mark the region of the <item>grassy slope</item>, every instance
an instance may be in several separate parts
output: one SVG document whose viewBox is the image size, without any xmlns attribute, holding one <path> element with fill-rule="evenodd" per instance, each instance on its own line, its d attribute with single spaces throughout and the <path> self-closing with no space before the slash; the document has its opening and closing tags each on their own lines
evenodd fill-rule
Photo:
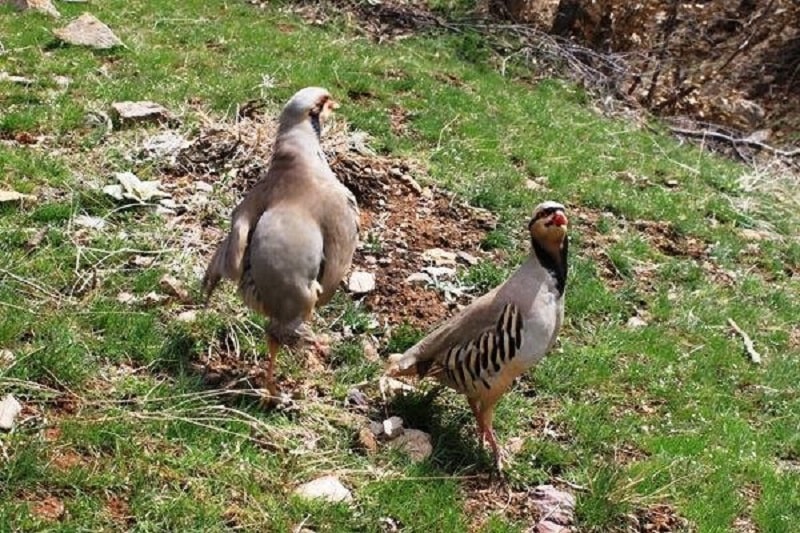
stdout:
<svg viewBox="0 0 800 533">
<path fill-rule="evenodd" d="M 141 530 L 223 529 L 226 525 L 284 530 L 302 522 L 319 530 L 380 529 L 380 517 L 392 516 L 414 531 L 457 530 L 474 521 L 462 508 L 469 494 L 454 473 L 487 468 L 486 458 L 471 445 L 472 426 L 462 401 L 448 394 L 434 404 L 433 414 L 403 412 L 404 417 L 433 432 L 437 447 L 431 460 L 418 466 L 386 451 L 371 459 L 350 450 L 357 426 L 336 407 L 348 385 L 377 375 L 377 365 L 364 365 L 359 349 L 344 345 L 336 371 L 320 380 L 333 395 L 295 415 L 263 414 L 245 402 L 238 405 L 284 448 L 272 451 L 250 437 L 253 429 L 229 414 L 211 430 L 174 417 L 199 417 L 210 401 L 193 395 L 178 410 L 176 396 L 204 389 L 186 368 L 193 355 L 205 350 L 220 330 L 235 324 L 254 341 L 244 348 L 253 354 L 259 330 L 243 317 L 213 308 L 192 325 L 177 324 L 163 309 L 131 309 L 114 300 L 121 289 L 143 294 L 156 289 L 161 274 L 197 257 L 181 247 L 181 236 L 147 212 L 122 211 L 86 185 L 117 170 L 135 170 L 143 179 L 155 171 L 128 163 L 123 147 L 146 134 L 141 129 L 107 141 L 83 121 L 86 112 L 126 98 L 155 100 L 181 112 L 190 128 L 198 108 L 221 114 L 262 93 L 276 109 L 298 86 L 323 85 L 342 98 L 346 120 L 373 135 L 378 149 L 425 161 L 432 179 L 499 213 L 503 222 L 494 241 L 516 250 L 520 222 L 542 195 L 524 188 L 525 177 L 547 176 L 548 197 L 612 213 L 619 218 L 671 221 L 681 233 L 712 243 L 712 260 L 739 275 L 730 286 L 714 282 L 689 258 L 664 256 L 633 229 L 618 230 L 612 217 L 602 227 L 623 236 L 606 251 L 623 278 L 616 290 L 608 287 L 575 233 L 566 325 L 560 351 L 528 376 L 500 406 L 496 422 L 502 439 L 520 435 L 527 440 L 509 475 L 516 488 L 560 477 L 591 487 L 579 500 L 581 527 L 607 530 L 632 508 L 656 501 L 671 502 L 702 531 L 728 531 L 737 517 L 748 517 L 764 531 L 788 531 L 800 518 L 800 475 L 780 471 L 778 461 L 800 456 L 797 347 L 798 284 L 783 267 L 798 269 L 797 219 L 755 196 L 748 213 L 735 208 L 749 198 L 737 181 L 745 170 L 626 123 L 598 118 L 580 91 L 555 81 L 529 86 L 501 76 L 485 64 L 486 52 L 473 37 L 421 36 L 377 46 L 340 23 L 312 27 L 272 6 L 260 11 L 241 2 L 160 1 L 92 3 L 90 10 L 114 28 L 129 48 L 109 53 L 53 46 L 50 19 L 0 8 L 1 69 L 37 79 L 31 89 L 0 82 L 0 131 L 5 138 L 19 132 L 50 135 L 47 149 L 0 145 L 0 186 L 43 196 L 35 205 L 0 204 L 0 346 L 16 353 L 18 364 L 0 372 L 0 385 L 36 407 L 39 415 L 0 440 L 8 457 L 0 466 L 0 522 L 2 529 L 43 527 L 29 503 L 54 494 L 66 504 L 64 528 L 119 528 L 120 521 Z M 286 502 L 290 487 L 323 471 L 337 471 L 355 491 L 355 508 Z M 761 367 L 750 366 L 725 324 L 729 316 L 751 333 L 766 359 Z M 101 287 L 78 299 L 62 296 L 77 280 L 76 264 L 103 267 Z M 79 239 L 69 221 L 79 213 L 108 216 L 113 230 Z M 786 239 L 750 249 L 737 230 L 767 223 Z M 387 111 L 394 104 L 412 113 L 407 135 L 393 135 Z M 162 251 L 151 268 L 123 268 L 136 250 Z M 497 508 L 486 530 L 513 531 L 525 527 Z M 652 315 L 648 327 L 630 330 L 624 324 L 638 306 Z M 52 391 L 72 390 L 84 399 L 71 406 L 51 403 Z M 636 265 L 656 266 L 650 291 L 637 283 Z M 532 428 L 542 416 L 558 428 L 559 438 Z M 32 234 L 44 228 L 44 241 L 30 254 L 23 246 Z M 314 451 L 301 452 L 310 426 L 320 439 Z M 167 405 L 175 416 L 165 421 L 145 417 Z M 72 77 L 68 90 L 57 89 L 52 74 Z M 635 189 L 623 177 L 646 176 L 650 183 Z M 69 19 L 86 6 L 59 4 Z M 275 77 L 277 88 L 261 89 L 262 74 Z M 64 467 L 59 455 L 78 454 L 75 466 Z M 447 440 L 462 436 L 469 444 L 462 450 Z M 621 450 L 635 450 L 635 460 L 620 461 Z M 115 514 L 114 498 L 128 502 Z M 356 103 L 347 94 L 370 93 Z M 298 371 L 289 360 L 285 372 Z"/>
</svg>

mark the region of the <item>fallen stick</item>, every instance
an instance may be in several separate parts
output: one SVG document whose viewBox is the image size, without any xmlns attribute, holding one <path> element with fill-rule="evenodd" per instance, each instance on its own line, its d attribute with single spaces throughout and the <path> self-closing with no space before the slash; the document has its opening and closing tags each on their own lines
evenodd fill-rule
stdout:
<svg viewBox="0 0 800 533">
<path fill-rule="evenodd" d="M 733 319 L 728 318 L 728 322 L 735 332 L 740 335 L 743 341 L 745 350 L 753 363 L 760 364 L 762 360 L 761 355 L 755 350 L 753 341 L 746 332 L 741 329 Z"/>
<path fill-rule="evenodd" d="M 670 131 L 676 134 L 693 137 L 710 138 L 727 142 L 736 147 L 740 144 L 767 151 L 781 157 L 790 158 L 794 158 L 800 156 L 800 149 L 786 150 L 780 149 L 764 143 L 760 141 L 746 138 L 738 138 L 719 132 L 711 130 L 693 130 L 676 127 L 669 127 Z"/>
</svg>

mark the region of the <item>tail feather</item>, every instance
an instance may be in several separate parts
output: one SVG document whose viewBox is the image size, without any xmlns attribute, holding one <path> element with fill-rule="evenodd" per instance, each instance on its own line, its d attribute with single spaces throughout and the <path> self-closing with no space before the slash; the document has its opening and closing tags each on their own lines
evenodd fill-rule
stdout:
<svg viewBox="0 0 800 533">
<path fill-rule="evenodd" d="M 225 255 L 224 250 L 224 241 L 217 249 L 209 263 L 201 283 L 202 290 L 205 296 L 206 304 L 208 303 L 214 291 L 222 278 L 223 272 L 223 264 Z"/>
</svg>

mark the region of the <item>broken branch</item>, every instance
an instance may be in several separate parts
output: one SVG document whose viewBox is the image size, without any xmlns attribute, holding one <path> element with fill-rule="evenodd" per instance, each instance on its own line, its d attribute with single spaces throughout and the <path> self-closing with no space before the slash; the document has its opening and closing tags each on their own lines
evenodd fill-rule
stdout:
<svg viewBox="0 0 800 533">
<path fill-rule="evenodd" d="M 762 361 L 761 355 L 755 350 L 753 341 L 746 332 L 742 330 L 732 318 L 728 318 L 728 322 L 729 324 L 737 334 L 741 336 L 745 349 L 750 358 L 753 363 L 760 364 Z"/>
</svg>

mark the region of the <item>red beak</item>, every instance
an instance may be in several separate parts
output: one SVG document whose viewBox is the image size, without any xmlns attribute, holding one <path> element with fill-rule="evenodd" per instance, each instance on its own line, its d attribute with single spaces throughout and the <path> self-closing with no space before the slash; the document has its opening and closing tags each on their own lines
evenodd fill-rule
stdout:
<svg viewBox="0 0 800 533">
<path fill-rule="evenodd" d="M 559 226 L 563 226 L 567 225 L 568 221 L 568 220 L 564 213 L 560 212 L 556 212 L 552 217 L 551 221 L 554 225 Z"/>
</svg>

